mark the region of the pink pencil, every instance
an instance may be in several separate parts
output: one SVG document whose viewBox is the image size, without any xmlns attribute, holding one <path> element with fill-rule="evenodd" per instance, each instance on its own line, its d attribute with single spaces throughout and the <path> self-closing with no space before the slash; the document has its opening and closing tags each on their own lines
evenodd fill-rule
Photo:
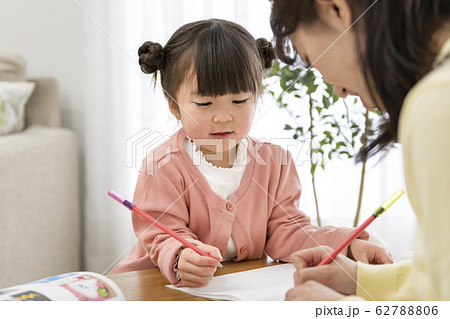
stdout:
<svg viewBox="0 0 450 319">
<path fill-rule="evenodd" d="M 126 207 L 131 211 L 133 211 L 140 215 L 141 217 L 150 222 L 183 244 L 187 247 L 193 250 L 202 256 L 210 257 L 219 261 L 218 259 L 201 250 L 196 246 L 175 232 L 146 213 L 140 209 L 134 204 L 124 198 L 113 190 L 109 190 L 108 193 L 109 196 L 121 204 Z M 223 269 L 223 265 L 219 263 L 219 267 Z"/>
</svg>

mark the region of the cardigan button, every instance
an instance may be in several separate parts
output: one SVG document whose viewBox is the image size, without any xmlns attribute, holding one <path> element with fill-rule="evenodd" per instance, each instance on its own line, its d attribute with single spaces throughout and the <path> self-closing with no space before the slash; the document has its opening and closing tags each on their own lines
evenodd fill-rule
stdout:
<svg viewBox="0 0 450 319">
<path fill-rule="evenodd" d="M 231 202 L 227 202 L 226 205 L 226 209 L 229 211 L 233 210 L 234 206 Z"/>
<path fill-rule="evenodd" d="M 246 254 L 248 250 L 247 246 L 243 246 L 242 248 L 241 246 L 240 253 L 242 254 Z"/>
</svg>

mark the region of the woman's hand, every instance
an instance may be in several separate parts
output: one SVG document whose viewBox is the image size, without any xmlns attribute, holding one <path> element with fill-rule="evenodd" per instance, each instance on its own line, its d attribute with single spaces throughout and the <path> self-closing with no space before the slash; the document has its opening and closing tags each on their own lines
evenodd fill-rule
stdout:
<svg viewBox="0 0 450 319">
<path fill-rule="evenodd" d="M 309 281 L 315 281 L 340 293 L 346 295 L 352 295 L 356 293 L 357 263 L 347 257 L 340 254 L 336 257 L 334 261 L 329 264 L 318 267 L 316 267 L 322 260 L 327 258 L 333 251 L 330 247 L 324 246 L 320 246 L 313 248 L 299 251 L 291 255 L 291 261 L 297 269 L 294 275 L 294 282 L 296 286 L 305 285 Z M 315 289 L 320 290 L 320 295 L 330 293 L 331 291 L 310 283 L 309 285 L 313 285 Z M 297 288 L 297 292 L 301 292 L 302 288 Z M 336 293 L 334 296 L 337 297 Z"/>
<path fill-rule="evenodd" d="M 370 242 L 365 240 L 355 239 L 349 246 L 348 253 L 348 257 L 354 260 L 370 264 L 388 264 L 393 263 L 392 257 L 389 252 L 382 247 Z"/>
<path fill-rule="evenodd" d="M 201 250 L 208 253 L 212 256 L 217 257 L 217 259 L 200 255 L 190 248 L 186 248 L 182 250 L 178 263 L 178 269 L 182 284 L 187 287 L 199 287 L 204 286 L 212 279 L 220 260 L 222 259 L 219 249 L 213 246 L 202 244 L 197 247 Z"/>
</svg>

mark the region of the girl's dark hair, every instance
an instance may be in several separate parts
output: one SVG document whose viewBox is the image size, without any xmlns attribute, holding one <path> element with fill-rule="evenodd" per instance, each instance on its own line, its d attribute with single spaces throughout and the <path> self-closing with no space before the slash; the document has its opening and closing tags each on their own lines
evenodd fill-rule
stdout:
<svg viewBox="0 0 450 319">
<path fill-rule="evenodd" d="M 378 1 L 374 4 L 374 0 L 347 0 L 351 8 L 354 20 L 361 16 L 360 20 L 353 27 L 358 35 L 356 42 L 361 68 L 373 99 L 378 105 L 382 105 L 387 111 L 389 118 L 385 118 L 379 127 L 379 133 L 358 155 L 358 160 L 363 160 L 388 147 L 393 142 L 397 141 L 397 133 L 400 112 L 406 95 L 411 89 L 431 68 L 433 60 L 438 52 L 431 41 L 432 36 L 445 22 L 450 20 L 450 0 L 384 0 Z M 292 46 L 288 36 L 293 33 L 298 26 L 308 26 L 318 19 L 315 0 L 271 0 L 272 6 L 270 21 L 275 38 L 275 51 L 281 60 L 290 65 L 294 64 L 298 57 L 295 53 L 290 55 Z"/>
<path fill-rule="evenodd" d="M 219 96 L 227 94 L 236 94 L 242 92 L 252 92 L 257 96 L 261 95 L 262 87 L 263 68 L 270 68 L 275 57 L 274 50 L 270 42 L 262 38 L 255 40 L 247 30 L 238 24 L 228 21 L 216 19 L 210 19 L 187 24 L 178 29 L 163 48 L 160 44 L 147 41 L 138 49 L 140 68 L 145 73 L 150 74 L 158 70 L 161 75 L 161 84 L 167 98 L 176 101 L 176 95 L 181 84 L 188 77 L 197 76 L 198 94 L 206 96 Z"/>
</svg>

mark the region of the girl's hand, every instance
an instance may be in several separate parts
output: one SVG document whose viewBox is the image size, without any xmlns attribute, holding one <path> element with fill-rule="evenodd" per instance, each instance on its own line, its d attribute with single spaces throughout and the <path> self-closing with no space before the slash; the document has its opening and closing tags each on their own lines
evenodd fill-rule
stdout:
<svg viewBox="0 0 450 319">
<path fill-rule="evenodd" d="M 328 257 L 333 251 L 330 247 L 324 246 L 319 246 L 314 248 L 302 250 L 292 254 L 291 257 L 291 261 L 297 269 L 294 275 L 294 282 L 296 286 L 304 284 L 309 281 L 316 281 L 344 295 L 354 295 L 356 291 L 357 263 L 349 258 L 339 254 L 334 261 L 329 264 L 318 267 L 316 267 L 320 262 Z M 325 290 L 321 288 L 322 293 Z M 308 284 L 312 285 L 316 284 Z"/>
<path fill-rule="evenodd" d="M 178 263 L 178 269 L 182 284 L 187 287 L 198 287 L 205 286 L 212 278 L 222 257 L 218 248 L 208 245 L 203 244 L 198 246 L 202 251 L 209 253 L 212 256 L 217 257 L 217 259 L 206 257 L 200 255 L 190 248 L 186 248 L 182 250 Z"/>
<path fill-rule="evenodd" d="M 331 301 L 340 300 L 346 296 L 316 281 L 312 281 L 310 280 L 296 286 L 288 291 L 286 294 L 285 300 L 290 301 L 296 300 L 311 301 Z"/>
<path fill-rule="evenodd" d="M 370 264 L 388 264 L 393 263 L 392 257 L 389 252 L 382 247 L 370 242 L 365 240 L 355 239 L 349 246 L 348 253 L 348 257 L 354 260 Z"/>
</svg>

